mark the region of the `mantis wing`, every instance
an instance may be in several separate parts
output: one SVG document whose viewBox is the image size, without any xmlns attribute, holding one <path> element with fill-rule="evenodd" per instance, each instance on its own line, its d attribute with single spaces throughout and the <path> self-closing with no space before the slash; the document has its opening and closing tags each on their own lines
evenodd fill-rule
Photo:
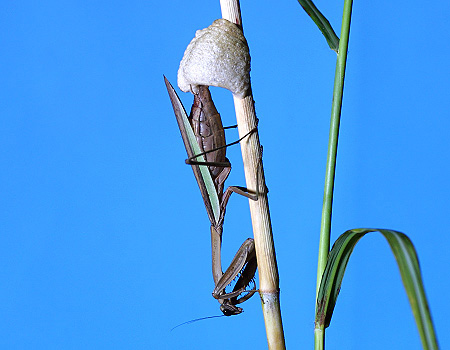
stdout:
<svg viewBox="0 0 450 350">
<path fill-rule="evenodd" d="M 189 160 L 197 154 L 202 153 L 188 119 L 188 117 L 183 105 L 174 89 L 165 76 L 164 77 L 165 82 L 174 111 L 182 137 L 187 153 Z M 192 165 L 192 168 L 203 198 L 208 215 L 212 225 L 214 225 L 219 221 L 220 213 L 220 208 L 219 199 L 211 176 L 207 165 Z M 194 159 L 199 162 L 204 162 L 206 161 L 204 156 L 199 156 Z"/>
</svg>

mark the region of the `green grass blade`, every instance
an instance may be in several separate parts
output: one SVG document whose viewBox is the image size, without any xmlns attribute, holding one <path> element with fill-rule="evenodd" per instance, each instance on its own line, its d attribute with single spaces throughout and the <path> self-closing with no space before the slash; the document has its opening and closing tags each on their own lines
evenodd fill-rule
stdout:
<svg viewBox="0 0 450 350">
<path fill-rule="evenodd" d="M 424 349 L 438 349 L 437 341 L 422 281 L 418 259 L 414 246 L 408 237 L 402 233 L 394 230 L 378 229 L 354 229 L 345 232 L 337 239 L 330 252 L 319 290 L 317 302 L 316 327 L 328 327 L 330 323 L 332 315 L 340 289 L 347 264 L 351 254 L 358 241 L 366 234 L 370 232 L 378 232 L 382 234 L 388 242 L 397 262 L 405 289 L 413 312 Z"/>
<path fill-rule="evenodd" d="M 188 117 L 183 105 L 176 92 L 165 76 L 164 79 L 174 111 L 187 153 L 189 159 L 194 156 L 203 152 L 198 144 L 191 126 L 189 122 Z M 192 165 L 192 168 L 200 189 L 211 223 L 217 223 L 220 215 L 220 206 L 218 196 L 211 176 L 207 166 L 205 165 Z M 196 161 L 205 162 L 205 158 L 203 155 L 195 158 Z M 210 217 L 212 212 L 214 217 Z"/>
<path fill-rule="evenodd" d="M 339 39 L 336 34 L 328 20 L 326 18 L 317 8 L 314 3 L 310 0 L 298 0 L 298 1 L 302 7 L 315 23 L 326 39 L 329 46 L 334 51 L 338 52 L 339 44 Z"/>
</svg>

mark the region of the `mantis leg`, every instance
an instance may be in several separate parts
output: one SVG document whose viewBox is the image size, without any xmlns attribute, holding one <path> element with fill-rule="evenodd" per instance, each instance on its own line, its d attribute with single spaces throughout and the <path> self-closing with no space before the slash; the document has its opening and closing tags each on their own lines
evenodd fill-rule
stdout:
<svg viewBox="0 0 450 350">
<path fill-rule="evenodd" d="M 210 153 L 215 152 L 221 149 L 226 148 L 232 145 L 234 145 L 238 143 L 251 134 L 257 131 L 257 127 L 255 127 L 242 137 L 235 141 L 225 145 L 208 150 L 193 156 L 185 160 L 185 163 L 191 165 L 205 165 L 212 166 L 227 167 L 231 166 L 228 160 L 228 159 L 224 162 L 202 162 L 196 161 L 196 158 L 200 156 L 206 155 Z"/>
<path fill-rule="evenodd" d="M 232 193 L 234 192 L 255 201 L 257 201 L 260 194 L 259 187 L 259 173 L 262 168 L 262 158 L 260 158 L 257 177 L 256 182 L 256 191 L 253 195 L 247 188 L 239 186 L 229 186 L 222 195 L 221 200 L 220 207 L 221 207 L 219 220 L 217 224 L 222 227 L 227 204 Z M 216 185 L 223 189 L 223 182 Z M 229 176 L 229 170 L 223 180 L 224 181 Z M 267 187 L 263 194 L 265 194 L 268 192 Z"/>
<path fill-rule="evenodd" d="M 249 299 L 257 290 L 246 290 L 246 287 L 253 281 L 257 266 L 254 242 L 252 238 L 248 238 L 239 249 L 225 273 L 222 272 L 221 263 L 221 253 L 222 227 L 217 227 L 211 226 L 212 258 L 212 267 L 215 286 L 213 293 L 213 297 L 217 299 L 221 305 L 221 311 L 227 316 L 236 315 L 242 312 L 242 308 L 235 306 Z M 237 283 L 231 293 L 225 293 L 225 287 L 231 283 L 239 275 Z M 243 293 L 248 293 L 239 299 L 238 296 Z"/>
</svg>

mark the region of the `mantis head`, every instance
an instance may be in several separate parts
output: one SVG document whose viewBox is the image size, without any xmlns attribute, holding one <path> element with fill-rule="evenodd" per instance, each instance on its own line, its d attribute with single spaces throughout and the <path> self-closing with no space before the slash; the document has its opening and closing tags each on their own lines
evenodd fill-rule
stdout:
<svg viewBox="0 0 450 350">
<path fill-rule="evenodd" d="M 220 307 L 220 309 L 225 316 L 230 316 L 237 315 L 243 312 L 243 309 L 234 305 L 230 304 L 227 299 Z"/>
</svg>

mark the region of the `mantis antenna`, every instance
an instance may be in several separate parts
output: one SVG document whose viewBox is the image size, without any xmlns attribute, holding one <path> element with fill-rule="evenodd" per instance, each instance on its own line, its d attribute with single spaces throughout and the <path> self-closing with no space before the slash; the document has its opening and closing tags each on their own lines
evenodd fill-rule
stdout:
<svg viewBox="0 0 450 350">
<path fill-rule="evenodd" d="M 171 332 L 175 329 L 183 325 L 189 324 L 192 323 L 203 320 L 208 319 L 221 317 L 225 317 L 225 315 L 217 315 L 213 316 L 210 316 L 199 318 L 184 322 L 174 327 L 170 330 Z"/>
</svg>

